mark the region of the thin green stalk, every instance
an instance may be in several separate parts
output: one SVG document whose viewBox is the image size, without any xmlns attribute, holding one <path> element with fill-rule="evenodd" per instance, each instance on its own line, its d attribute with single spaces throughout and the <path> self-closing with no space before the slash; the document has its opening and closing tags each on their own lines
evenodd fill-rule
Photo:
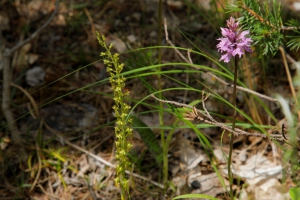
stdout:
<svg viewBox="0 0 300 200">
<path fill-rule="evenodd" d="M 162 63 L 161 62 L 162 52 L 161 54 L 161 50 L 160 46 L 161 48 L 162 38 L 162 0 L 159 0 L 159 4 L 158 17 L 158 64 Z"/>
<path fill-rule="evenodd" d="M 164 135 L 164 131 L 162 128 L 160 132 L 163 152 L 163 184 L 165 185 L 165 189 L 167 188 L 168 174 L 168 159 L 167 155 L 168 151 L 168 146 L 165 141 Z M 158 63 L 159 64 L 161 63 L 162 53 L 161 49 L 162 35 L 162 0 L 159 0 L 158 17 Z M 164 122 L 163 103 L 161 102 L 159 102 L 159 109 L 160 107 L 159 116 L 159 122 L 160 126 L 164 126 Z M 161 67 L 159 67 L 158 70 L 158 89 L 159 91 L 162 90 L 162 85 L 161 76 L 160 71 L 161 73 Z M 160 98 L 162 99 L 162 95 L 160 92 L 159 97 Z"/>
<path fill-rule="evenodd" d="M 232 158 L 233 144 L 233 133 L 230 133 L 230 145 L 228 161 L 228 172 L 230 187 L 230 199 L 232 200 L 234 199 L 233 192 L 233 175 L 231 169 Z M 234 107 L 234 110 L 232 122 L 232 128 L 233 132 L 235 130 L 236 116 L 236 91 L 237 75 L 238 63 L 238 59 L 239 58 L 235 57 L 234 68 L 234 81 L 233 96 L 232 103 Z"/>
</svg>

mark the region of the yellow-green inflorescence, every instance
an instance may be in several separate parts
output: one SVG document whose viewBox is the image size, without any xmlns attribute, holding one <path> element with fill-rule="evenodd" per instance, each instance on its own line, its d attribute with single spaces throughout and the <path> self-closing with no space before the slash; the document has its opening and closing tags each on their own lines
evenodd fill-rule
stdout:
<svg viewBox="0 0 300 200">
<path fill-rule="evenodd" d="M 110 75 L 109 80 L 112 86 L 112 87 L 115 104 L 113 107 L 115 113 L 116 121 L 115 129 L 116 143 L 116 157 L 119 162 L 116 169 L 117 177 L 115 181 L 118 186 L 120 186 L 121 190 L 122 199 L 127 199 L 127 195 L 129 190 L 128 181 L 126 177 L 125 170 L 129 169 L 131 164 L 127 156 L 132 146 L 129 141 L 132 136 L 132 130 L 131 125 L 132 119 L 128 117 L 130 106 L 125 103 L 126 99 L 129 95 L 129 91 L 125 90 L 125 82 L 126 78 L 121 75 L 124 65 L 119 63 L 119 54 L 111 54 L 112 43 L 108 48 L 105 42 L 105 36 L 100 36 L 97 32 L 97 38 L 101 46 L 105 48 L 106 52 L 101 52 L 100 56 L 104 58 L 104 63 L 107 67 L 107 71 Z"/>
</svg>

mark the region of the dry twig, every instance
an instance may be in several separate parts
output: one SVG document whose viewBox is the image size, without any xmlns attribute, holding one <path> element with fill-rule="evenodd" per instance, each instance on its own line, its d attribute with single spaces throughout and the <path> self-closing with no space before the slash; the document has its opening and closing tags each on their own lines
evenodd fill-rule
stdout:
<svg viewBox="0 0 300 200">
<path fill-rule="evenodd" d="M 174 105 L 180 107 L 188 108 L 192 109 L 192 112 L 189 112 L 185 114 L 185 119 L 193 121 L 193 119 L 209 124 L 214 125 L 234 134 L 236 136 L 242 135 L 245 136 L 251 136 L 272 139 L 278 141 L 285 141 L 285 139 L 280 135 L 276 134 L 272 134 L 268 135 L 259 133 L 253 133 L 247 132 L 237 128 L 233 131 L 232 128 L 223 123 L 216 121 L 210 114 L 207 110 L 205 106 L 205 101 L 208 97 L 210 95 L 204 95 L 203 93 L 202 99 L 202 103 L 204 111 L 204 112 L 192 106 L 186 104 L 180 103 L 173 101 L 163 100 L 158 98 L 153 95 L 151 95 L 151 97 L 163 103 L 166 103 Z"/>
<path fill-rule="evenodd" d="M 279 49 L 282 55 L 283 59 L 284 66 L 286 71 L 288 80 L 290 87 L 292 95 L 297 107 L 298 107 L 298 102 L 296 93 L 293 83 L 290 71 L 289 70 L 289 69 L 286 57 L 285 51 L 281 45 L 279 48 Z M 298 111 L 298 122 L 300 119 L 300 111 Z"/>
<path fill-rule="evenodd" d="M 35 178 L 29 191 L 30 192 L 32 192 L 38 182 L 38 180 L 39 180 L 42 168 L 42 163 L 40 155 L 39 148 L 37 141 L 36 142 L 36 151 L 38 159 L 38 170 Z"/>
</svg>

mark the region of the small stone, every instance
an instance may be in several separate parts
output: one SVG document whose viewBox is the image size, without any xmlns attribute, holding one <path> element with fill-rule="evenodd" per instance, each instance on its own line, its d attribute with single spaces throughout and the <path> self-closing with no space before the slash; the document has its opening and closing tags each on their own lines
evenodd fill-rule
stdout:
<svg viewBox="0 0 300 200">
<path fill-rule="evenodd" d="M 195 189 L 199 189 L 201 185 L 200 184 L 198 181 L 194 180 L 191 184 L 192 188 Z"/>
<path fill-rule="evenodd" d="M 149 36 L 154 38 L 155 37 L 157 36 L 157 32 L 155 31 L 151 31 L 153 32 L 150 32 Z"/>
<path fill-rule="evenodd" d="M 296 11 L 300 11 L 300 2 L 295 2 L 294 1 L 293 6 L 295 10 Z"/>
<path fill-rule="evenodd" d="M 183 8 L 183 2 L 174 0 L 172 1 L 167 1 L 167 5 L 173 10 L 179 10 Z"/>
<path fill-rule="evenodd" d="M 31 86 L 36 86 L 42 84 L 45 76 L 45 71 L 40 67 L 34 67 L 34 68 L 27 70 L 26 75 L 26 83 Z"/>
<path fill-rule="evenodd" d="M 135 21 L 140 21 L 141 17 L 141 13 L 133 13 L 132 15 L 133 19 L 137 20 Z"/>
<path fill-rule="evenodd" d="M 111 40 L 111 44 L 113 44 L 114 49 L 116 49 L 118 53 L 121 53 L 126 51 L 127 49 L 126 45 L 121 39 L 117 38 L 113 39 L 115 40 Z"/>
<path fill-rule="evenodd" d="M 136 41 L 136 37 L 135 36 L 131 34 L 132 35 L 127 36 L 128 41 L 132 42 L 132 43 Z"/>
</svg>

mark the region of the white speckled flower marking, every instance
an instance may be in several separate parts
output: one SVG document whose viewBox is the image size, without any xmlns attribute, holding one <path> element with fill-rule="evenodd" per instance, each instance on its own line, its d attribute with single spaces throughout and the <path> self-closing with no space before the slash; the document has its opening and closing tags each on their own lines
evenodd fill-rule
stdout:
<svg viewBox="0 0 300 200">
<path fill-rule="evenodd" d="M 218 50 L 219 51 L 223 53 L 224 51 L 226 53 L 221 56 L 220 61 L 223 60 L 227 63 L 230 61 L 231 57 L 233 57 L 237 55 L 240 57 L 244 54 L 244 51 L 251 52 L 252 52 L 251 47 L 252 38 L 244 37 L 249 34 L 249 31 L 240 31 L 240 29 L 238 29 L 239 22 L 235 22 L 235 18 L 231 17 L 230 19 L 226 21 L 227 23 L 227 27 L 229 28 L 221 28 L 222 36 L 224 37 L 217 39 L 221 41 L 220 42 L 217 46 Z"/>
</svg>

